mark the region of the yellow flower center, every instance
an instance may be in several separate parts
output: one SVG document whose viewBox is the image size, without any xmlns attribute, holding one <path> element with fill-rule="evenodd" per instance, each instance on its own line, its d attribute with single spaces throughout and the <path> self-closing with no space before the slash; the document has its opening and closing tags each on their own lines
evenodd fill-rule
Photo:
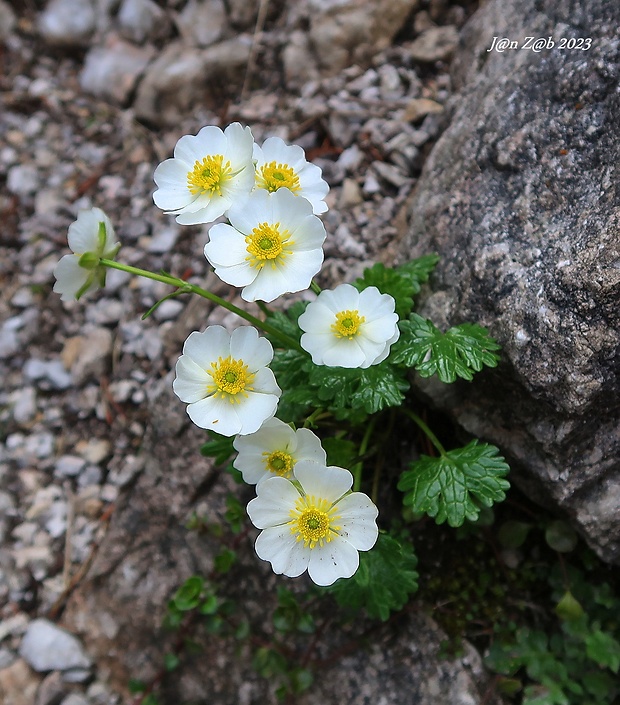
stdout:
<svg viewBox="0 0 620 705">
<path fill-rule="evenodd" d="M 365 321 L 365 317 L 359 315 L 359 310 L 347 310 L 336 313 L 336 321 L 331 326 L 332 330 L 338 338 L 347 338 L 350 340 L 354 338 L 359 332 L 359 328 Z"/>
<path fill-rule="evenodd" d="M 247 391 L 253 391 L 252 383 L 256 374 L 248 372 L 248 366 L 241 360 L 235 360 L 229 356 L 226 358 L 219 357 L 217 363 L 211 363 L 211 370 L 206 371 L 211 375 L 213 381 L 209 387 L 209 392 L 228 400 L 232 403 L 241 401 L 241 397 L 248 397 Z"/>
<path fill-rule="evenodd" d="M 257 176 L 257 186 L 266 190 L 272 193 L 283 187 L 287 188 L 296 194 L 301 188 L 297 174 L 290 166 L 272 161 L 259 168 Z"/>
<path fill-rule="evenodd" d="M 267 262 L 271 262 L 271 266 L 275 268 L 277 261 L 282 262 L 292 251 L 285 247 L 293 244 L 290 232 L 286 230 L 281 230 L 280 223 L 270 224 L 263 222 L 253 229 L 250 235 L 246 236 L 245 241 L 247 246 L 246 249 L 249 255 L 246 259 L 252 267 L 262 269 Z"/>
<path fill-rule="evenodd" d="M 317 499 L 313 496 L 302 496 L 296 502 L 295 508 L 290 511 L 291 521 L 289 522 L 291 533 L 295 535 L 298 542 L 303 541 L 304 547 L 314 548 L 317 544 L 321 547 L 332 540 L 337 534 L 341 527 L 333 523 L 340 518 L 336 513 L 336 507 L 332 505 L 325 499 Z"/>
<path fill-rule="evenodd" d="M 267 469 L 273 474 L 287 478 L 291 476 L 292 469 L 294 464 L 294 459 L 290 454 L 284 451 L 275 451 L 271 453 L 264 452 L 265 462 Z"/>
<path fill-rule="evenodd" d="M 187 183 L 189 191 L 194 195 L 205 193 L 222 196 L 222 188 L 232 176 L 232 169 L 229 161 L 223 163 L 223 155 L 209 155 L 200 161 L 196 160 L 192 171 L 187 173 Z"/>
</svg>

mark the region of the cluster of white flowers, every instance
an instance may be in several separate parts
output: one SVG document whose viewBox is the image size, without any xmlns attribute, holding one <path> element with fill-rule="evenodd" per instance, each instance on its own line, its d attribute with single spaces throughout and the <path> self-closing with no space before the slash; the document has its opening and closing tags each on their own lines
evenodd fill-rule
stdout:
<svg viewBox="0 0 620 705">
<path fill-rule="evenodd" d="M 256 484 L 257 497 L 248 504 L 248 513 L 255 526 L 262 530 L 255 544 L 258 556 L 271 562 L 274 572 L 294 577 L 307 570 L 313 582 L 327 586 L 340 577 L 351 577 L 359 565 L 358 551 L 370 550 L 377 539 L 377 508 L 365 494 L 351 491 L 353 477 L 347 469 L 329 466 L 319 438 L 307 428 L 295 430 L 275 417 L 281 391 L 269 366 L 274 354 L 271 344 L 252 327 L 237 328 L 231 335 L 222 326 L 210 326 L 204 331 L 190 333 L 176 366 L 173 390 L 187 406 L 188 417 L 198 426 L 234 438 L 234 446 L 238 453 L 235 463 L 247 483 Z M 223 131 L 211 125 L 178 140 L 172 157 L 158 166 L 153 177 L 158 187 L 153 196 L 156 205 L 185 225 L 211 223 L 224 215 L 229 222 L 214 224 L 203 253 L 222 281 L 240 288 L 244 301 L 272 301 L 279 296 L 308 289 L 322 265 L 325 228 L 317 216 L 327 210 L 326 198 L 329 188 L 318 167 L 308 162 L 301 147 L 286 145 L 280 138 L 271 137 L 258 147 L 249 128 L 234 122 Z M 314 364 L 364 369 L 384 361 L 399 335 L 394 299 L 371 286 L 360 292 L 347 283 L 321 292 L 300 317 L 301 347 L 310 354 Z M 57 281 L 54 289 L 65 300 L 75 299 L 104 284 L 106 267 L 100 261 L 114 258 L 119 247 L 110 221 L 99 208 L 81 212 L 69 230 L 69 245 L 73 253 L 62 258 L 54 271 Z"/>
</svg>

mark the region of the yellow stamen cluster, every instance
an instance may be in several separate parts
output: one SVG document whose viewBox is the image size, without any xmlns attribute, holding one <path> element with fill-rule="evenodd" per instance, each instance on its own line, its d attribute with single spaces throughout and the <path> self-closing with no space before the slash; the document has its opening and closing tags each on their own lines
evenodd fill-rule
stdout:
<svg viewBox="0 0 620 705">
<path fill-rule="evenodd" d="M 267 452 L 262 453 L 265 459 L 265 464 L 268 470 L 275 475 L 287 478 L 291 477 L 292 470 L 294 463 L 293 457 L 288 453 L 284 451 L 275 451 L 271 453 Z"/>
<path fill-rule="evenodd" d="M 219 357 L 217 363 L 211 363 L 211 369 L 207 371 L 211 376 L 213 381 L 208 391 L 224 399 L 228 399 L 231 403 L 240 402 L 242 397 L 248 397 L 247 392 L 253 390 L 251 385 L 256 374 L 249 372 L 248 367 L 242 360 L 236 360 L 229 356 L 226 358 Z"/>
<path fill-rule="evenodd" d="M 290 511 L 291 521 L 289 522 L 291 533 L 296 536 L 297 542 L 303 541 L 304 547 L 313 549 L 317 544 L 321 547 L 332 540 L 342 528 L 334 523 L 339 517 L 336 513 L 336 507 L 332 505 L 325 499 L 317 499 L 313 496 L 302 496 L 296 502 L 295 508 Z"/>
<path fill-rule="evenodd" d="M 222 188 L 232 176 L 232 168 L 229 161 L 223 162 L 223 155 L 209 155 L 200 161 L 196 160 L 192 171 L 187 173 L 187 186 L 192 195 L 198 195 L 204 193 L 221 196 L 222 194 Z"/>
<path fill-rule="evenodd" d="M 249 255 L 246 259 L 252 267 L 262 269 L 267 262 L 271 262 L 272 267 L 275 267 L 277 261 L 281 262 L 291 253 L 291 249 L 285 249 L 286 245 L 292 245 L 291 235 L 289 231 L 280 229 L 280 223 L 271 224 L 263 222 L 253 229 L 250 235 L 246 236 L 245 241 L 247 246 L 246 248 Z"/>
<path fill-rule="evenodd" d="M 272 161 L 259 168 L 257 174 L 257 186 L 266 190 L 272 193 L 283 187 L 287 188 L 296 194 L 301 188 L 297 174 L 290 166 Z"/>
<path fill-rule="evenodd" d="M 359 332 L 359 328 L 365 321 L 365 317 L 359 315 L 359 310 L 347 310 L 336 313 L 336 321 L 331 325 L 331 329 L 338 338 L 347 338 L 351 341 Z"/>
</svg>

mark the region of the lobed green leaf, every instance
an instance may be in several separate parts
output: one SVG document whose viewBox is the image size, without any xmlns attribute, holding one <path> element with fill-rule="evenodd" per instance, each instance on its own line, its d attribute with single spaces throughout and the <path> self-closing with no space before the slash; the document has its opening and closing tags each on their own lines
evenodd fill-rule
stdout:
<svg viewBox="0 0 620 705">
<path fill-rule="evenodd" d="M 200 451 L 201 455 L 208 457 L 213 457 L 216 465 L 220 465 L 224 463 L 236 452 L 233 445 L 234 437 L 229 437 L 223 436 L 212 431 L 208 431 L 210 440 L 201 446 Z"/>
<path fill-rule="evenodd" d="M 420 291 L 420 284 L 426 281 L 440 258 L 435 254 L 424 256 L 394 268 L 387 267 L 382 263 L 377 263 L 364 271 L 363 276 L 354 282 L 354 286 L 360 291 L 374 285 L 381 293 L 390 294 L 396 301 L 396 312 L 400 318 L 406 317 L 414 305 L 413 297 Z"/>
<path fill-rule="evenodd" d="M 405 493 L 404 503 L 415 512 L 423 512 L 434 518 L 438 524 L 448 521 L 449 525 L 455 527 L 461 526 L 465 520 L 475 521 L 480 513 L 480 505 L 489 507 L 495 502 L 502 501 L 509 486 L 509 482 L 503 478 L 509 472 L 509 467 L 496 447 L 485 443 L 481 443 L 476 439 L 463 448 L 454 449 L 439 457 L 421 456 L 419 460 L 413 462 L 408 470 L 404 471 L 398 484 L 398 488 Z"/>
<path fill-rule="evenodd" d="M 354 611 L 364 608 L 369 616 L 378 618 L 384 621 L 388 619 L 391 612 L 402 609 L 412 593 L 416 592 L 418 588 L 417 558 L 410 543 L 402 542 L 387 534 L 380 534 L 376 544 L 372 550 L 360 554 L 360 565 L 356 573 L 349 579 L 340 579 L 329 589 L 339 604 Z"/>
<path fill-rule="evenodd" d="M 310 371 L 310 381 L 317 389 L 318 399 L 338 409 L 350 408 L 372 414 L 387 407 L 400 405 L 404 399 L 404 393 L 409 387 L 409 383 L 398 369 L 384 362 L 366 369 L 319 366 L 314 366 Z"/>
<path fill-rule="evenodd" d="M 409 367 L 415 368 L 422 377 L 429 377 L 435 374 L 445 383 L 453 383 L 458 377 L 471 381 L 474 372 L 482 371 L 483 366 L 495 367 L 500 358 L 495 351 L 501 347 L 488 334 L 486 329 L 476 324 L 466 323 L 449 329 L 446 333 L 442 333 L 431 321 L 412 312 L 408 320 L 400 321 L 401 337 L 395 345 L 391 361 L 395 363 L 402 363 Z"/>
</svg>

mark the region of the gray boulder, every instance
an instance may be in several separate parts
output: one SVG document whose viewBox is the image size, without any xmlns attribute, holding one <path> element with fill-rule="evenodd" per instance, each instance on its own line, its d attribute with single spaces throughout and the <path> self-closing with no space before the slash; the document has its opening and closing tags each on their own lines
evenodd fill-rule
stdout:
<svg viewBox="0 0 620 705">
<path fill-rule="evenodd" d="M 617 36 L 620 5 L 603 0 L 544 2 L 533 0 L 492 0 L 465 26 L 453 66 L 459 93 L 452 102 L 450 123 L 428 159 L 409 208 L 409 230 L 395 248 L 398 261 L 435 251 L 442 256 L 421 312 L 443 327 L 470 320 L 484 324 L 503 346 L 502 365 L 479 376 L 471 386 L 465 383 L 446 387 L 422 380 L 419 386 L 454 417 L 462 427 L 499 445 L 514 467 L 512 478 L 535 500 L 566 515 L 605 561 L 620 563 L 620 410 L 619 383 L 620 309 L 619 181 L 620 127 L 620 47 Z M 556 46 L 537 51 L 523 46 L 526 37 L 552 39 Z M 517 41 L 518 48 L 487 51 L 503 37 Z"/>
</svg>

